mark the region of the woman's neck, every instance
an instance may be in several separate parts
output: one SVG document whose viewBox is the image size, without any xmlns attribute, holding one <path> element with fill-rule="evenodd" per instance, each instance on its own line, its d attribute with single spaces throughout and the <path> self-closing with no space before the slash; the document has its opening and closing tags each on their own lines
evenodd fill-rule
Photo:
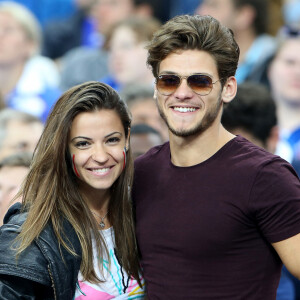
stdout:
<svg viewBox="0 0 300 300">
<path fill-rule="evenodd" d="M 101 230 L 110 228 L 112 225 L 110 221 L 109 214 L 109 208 L 110 194 L 111 196 L 110 190 L 103 191 L 95 190 L 85 196 L 85 198 L 88 206 L 94 217 L 99 225 L 99 229 L 101 229 Z"/>
<path fill-rule="evenodd" d="M 111 195 L 111 193 L 110 189 L 106 190 L 100 190 L 88 188 L 80 187 L 80 192 L 83 198 L 86 202 L 91 211 L 96 211 L 94 212 L 101 214 L 99 215 L 104 215 L 108 210 L 109 203 Z"/>
</svg>

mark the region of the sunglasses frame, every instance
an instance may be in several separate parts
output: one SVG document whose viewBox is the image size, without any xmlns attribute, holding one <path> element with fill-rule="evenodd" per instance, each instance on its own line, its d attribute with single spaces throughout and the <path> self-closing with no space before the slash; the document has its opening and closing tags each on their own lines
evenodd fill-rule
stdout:
<svg viewBox="0 0 300 300">
<path fill-rule="evenodd" d="M 182 83 L 182 79 L 186 79 L 187 80 L 187 84 L 189 87 L 189 88 L 193 90 L 193 92 L 201 96 L 205 96 L 211 93 L 215 83 L 222 80 L 223 79 L 219 79 L 214 82 L 213 81 L 211 77 L 209 75 L 201 73 L 194 73 L 186 76 L 182 76 L 175 74 L 162 74 L 157 77 L 155 82 L 156 84 L 157 91 L 161 94 L 165 96 L 168 96 L 174 93 Z M 211 88 L 209 92 L 204 94 L 196 92 L 190 85 L 188 81 L 188 78 L 196 75 L 204 76 L 210 78 L 211 82 Z M 176 77 L 180 79 L 178 86 L 170 93 L 163 93 L 157 88 L 158 80 L 162 78 L 164 76 L 172 76 Z"/>
</svg>

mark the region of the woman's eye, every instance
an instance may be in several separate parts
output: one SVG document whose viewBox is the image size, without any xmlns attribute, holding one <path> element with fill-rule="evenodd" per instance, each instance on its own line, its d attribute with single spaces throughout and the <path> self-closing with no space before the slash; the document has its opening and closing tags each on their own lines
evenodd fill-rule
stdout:
<svg viewBox="0 0 300 300">
<path fill-rule="evenodd" d="M 120 138 L 118 137 L 112 137 L 108 139 L 107 142 L 107 143 L 112 144 L 118 143 L 120 140 Z"/>
<path fill-rule="evenodd" d="M 84 148 L 89 146 L 89 142 L 85 141 L 80 141 L 76 143 L 75 146 L 79 148 Z"/>
</svg>

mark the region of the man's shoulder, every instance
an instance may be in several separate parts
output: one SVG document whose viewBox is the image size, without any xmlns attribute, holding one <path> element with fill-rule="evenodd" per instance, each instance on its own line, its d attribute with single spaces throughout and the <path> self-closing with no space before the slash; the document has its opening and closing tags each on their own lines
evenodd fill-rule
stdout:
<svg viewBox="0 0 300 300">
<path fill-rule="evenodd" d="M 245 172 L 248 174 L 269 173 L 280 173 L 284 169 L 288 171 L 288 173 L 293 173 L 295 176 L 295 172 L 291 164 L 278 155 L 273 154 L 258 146 L 250 142 L 241 136 L 237 136 L 234 140 L 233 146 L 230 150 L 231 152 L 231 160 L 230 164 L 233 168 L 240 169 L 241 173 Z"/>
<path fill-rule="evenodd" d="M 238 136 L 233 140 L 232 147 L 230 150 L 232 154 L 233 157 L 237 157 L 244 160 L 246 163 L 249 159 L 249 161 L 253 161 L 259 163 L 269 161 L 278 160 L 276 159 L 283 160 L 279 156 L 275 155 L 260 147 L 254 144 L 241 136 Z"/>
<path fill-rule="evenodd" d="M 143 166 L 150 164 L 154 164 L 159 163 L 162 161 L 166 161 L 166 158 L 170 158 L 170 149 L 169 142 L 165 143 L 154 147 L 149 150 L 144 154 L 138 157 L 135 161 L 135 168 L 139 168 L 141 166 L 145 167 Z"/>
</svg>

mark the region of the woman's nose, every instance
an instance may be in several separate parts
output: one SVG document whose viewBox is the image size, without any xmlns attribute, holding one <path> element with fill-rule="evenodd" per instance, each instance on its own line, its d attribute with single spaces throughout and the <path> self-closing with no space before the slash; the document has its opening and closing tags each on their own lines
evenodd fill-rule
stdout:
<svg viewBox="0 0 300 300">
<path fill-rule="evenodd" d="M 100 163 L 104 163 L 109 159 L 109 155 L 106 148 L 102 146 L 96 146 L 93 150 L 93 152 L 91 156 L 93 160 L 98 162 Z"/>
</svg>

